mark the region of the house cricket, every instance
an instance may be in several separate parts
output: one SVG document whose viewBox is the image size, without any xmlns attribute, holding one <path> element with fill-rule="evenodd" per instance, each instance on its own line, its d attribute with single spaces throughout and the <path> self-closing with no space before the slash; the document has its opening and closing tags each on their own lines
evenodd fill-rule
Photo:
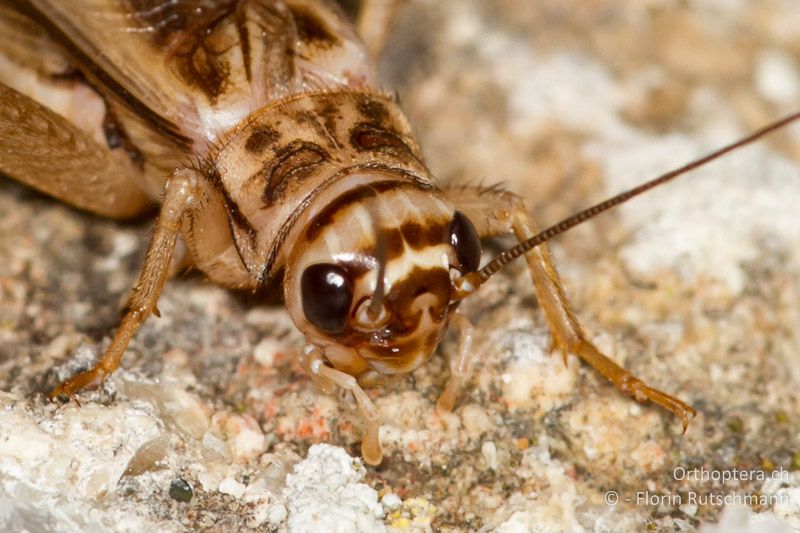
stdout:
<svg viewBox="0 0 800 533">
<path fill-rule="evenodd" d="M 299 361 L 323 391 L 341 387 L 352 394 L 366 423 L 361 449 L 366 463 L 381 463 L 380 414 L 365 389 L 380 386 L 387 376 L 412 372 L 430 358 L 450 325 L 459 331 L 460 341 L 436 409 L 452 411 L 473 365 L 473 325 L 457 307 L 508 263 L 523 256 L 557 351 L 578 355 L 622 392 L 641 402 L 651 402 L 678 416 L 685 431 L 696 410 L 681 400 L 647 385 L 594 347 L 573 312 L 545 242 L 572 227 L 799 119 L 795 113 L 719 150 L 563 220 L 541 232 L 518 195 L 499 189 L 467 186 L 437 188 L 397 98 L 380 91 L 372 60 L 380 53 L 396 1 L 366 0 L 354 26 L 334 2 L 322 0 L 86 0 L 66 3 L 53 0 L 0 0 L 0 171 L 77 208 L 115 219 L 133 218 L 160 201 L 158 218 L 127 308 L 108 348 L 91 368 L 68 379 L 49 394 L 51 398 L 72 397 L 84 388 L 99 385 L 120 366 L 126 346 L 143 322 L 157 310 L 158 297 L 167 279 L 188 263 L 225 288 L 256 291 L 281 280 L 288 314 L 307 340 Z M 481 239 L 511 234 L 520 242 L 481 266 Z M 185 258 L 176 252 L 179 240 L 185 244 Z"/>
</svg>

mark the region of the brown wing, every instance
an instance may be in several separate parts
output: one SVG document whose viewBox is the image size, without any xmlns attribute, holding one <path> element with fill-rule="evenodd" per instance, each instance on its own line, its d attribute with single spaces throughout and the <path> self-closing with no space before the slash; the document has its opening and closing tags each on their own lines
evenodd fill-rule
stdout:
<svg viewBox="0 0 800 533">
<path fill-rule="evenodd" d="M 208 0 L 8 0 L 48 29 L 77 61 L 88 77 L 122 99 L 129 108 L 175 138 L 185 138 L 199 147 L 213 140 L 254 111 L 276 99 L 298 92 L 338 83 L 363 84 L 371 77 L 364 66 L 363 51 L 335 5 L 326 1 Z"/>
<path fill-rule="evenodd" d="M 125 218 L 138 215 L 153 202 L 136 182 L 137 170 L 123 152 L 113 151 L 95 141 L 88 133 L 32 99 L 0 83 L 0 171 L 74 206 L 102 215 L 117 218 Z"/>
</svg>

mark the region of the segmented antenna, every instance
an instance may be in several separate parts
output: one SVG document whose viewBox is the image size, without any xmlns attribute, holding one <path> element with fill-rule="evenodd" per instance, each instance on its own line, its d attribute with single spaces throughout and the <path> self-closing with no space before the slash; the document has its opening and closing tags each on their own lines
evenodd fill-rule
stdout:
<svg viewBox="0 0 800 533">
<path fill-rule="evenodd" d="M 371 220 L 376 241 L 376 258 L 378 262 L 378 267 L 376 285 L 369 305 L 367 309 L 367 314 L 370 319 L 376 320 L 380 315 L 385 294 L 385 274 L 387 258 L 386 243 L 380 221 L 380 214 L 373 202 L 368 202 L 368 210 Z M 377 191 L 376 191 L 375 203 L 378 197 Z"/>
<path fill-rule="evenodd" d="M 464 296 L 473 292 L 504 266 L 546 241 L 586 221 L 643 193 L 686 173 L 696 169 L 726 154 L 755 141 L 766 135 L 775 131 L 800 118 L 800 111 L 768 125 L 737 141 L 697 159 L 685 165 L 661 175 L 647 182 L 590 207 L 551 226 L 532 237 L 501 253 L 477 272 L 471 273 L 463 277 L 459 287 Z"/>
</svg>

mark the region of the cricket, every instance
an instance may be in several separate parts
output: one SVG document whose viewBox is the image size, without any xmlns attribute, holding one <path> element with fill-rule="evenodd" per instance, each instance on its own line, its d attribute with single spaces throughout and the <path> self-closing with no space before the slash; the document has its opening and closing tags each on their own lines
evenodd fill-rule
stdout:
<svg viewBox="0 0 800 533">
<path fill-rule="evenodd" d="M 389 377 L 411 372 L 430 360 L 449 328 L 455 328 L 461 341 L 449 361 L 450 375 L 436 405 L 441 412 L 453 411 L 478 356 L 471 347 L 475 325 L 458 307 L 513 260 L 523 257 L 557 352 L 576 355 L 619 390 L 639 402 L 651 402 L 677 417 L 685 431 L 696 410 L 672 394 L 652 387 L 615 362 L 591 342 L 567 296 L 546 242 L 571 228 L 800 119 L 800 112 L 788 115 L 728 145 L 540 230 L 521 197 L 497 187 L 459 186 L 438 187 L 398 99 L 381 84 L 374 67 L 401 1 L 364 0 L 354 21 L 335 2 L 323 0 L 80 0 L 0 0 L 0 172 L 78 209 L 121 221 L 142 215 L 155 204 L 160 205 L 146 255 L 123 316 L 109 346 L 92 367 L 66 380 L 49 394 L 53 400 L 74 398 L 81 390 L 99 385 L 120 366 L 126 347 L 141 325 L 158 312 L 159 293 L 171 277 L 190 266 L 227 289 L 254 291 L 279 284 L 290 318 L 306 338 L 299 362 L 323 392 L 341 388 L 353 395 L 366 424 L 360 449 L 365 462 L 377 466 L 384 458 L 379 435 L 381 415 L 366 390 L 380 387 Z M 491 258 L 482 253 L 482 240 L 512 235 L 519 243 Z"/>
</svg>

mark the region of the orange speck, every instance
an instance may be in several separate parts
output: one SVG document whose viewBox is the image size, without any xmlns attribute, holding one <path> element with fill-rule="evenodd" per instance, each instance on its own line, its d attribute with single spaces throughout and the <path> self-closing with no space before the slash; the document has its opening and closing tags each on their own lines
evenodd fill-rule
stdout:
<svg viewBox="0 0 800 533">
<path fill-rule="evenodd" d="M 309 422 L 305 422 L 299 425 L 297 434 L 302 438 L 310 438 L 313 434 L 313 429 Z"/>
<path fill-rule="evenodd" d="M 330 436 L 330 431 L 327 420 L 323 416 L 319 409 L 316 406 L 308 418 L 299 423 L 297 431 L 297 435 L 302 438 L 309 439 L 316 442 L 328 440 Z"/>
<path fill-rule="evenodd" d="M 263 409 L 264 418 L 269 419 L 273 418 L 279 411 L 279 404 L 276 402 L 271 402 Z"/>
</svg>

